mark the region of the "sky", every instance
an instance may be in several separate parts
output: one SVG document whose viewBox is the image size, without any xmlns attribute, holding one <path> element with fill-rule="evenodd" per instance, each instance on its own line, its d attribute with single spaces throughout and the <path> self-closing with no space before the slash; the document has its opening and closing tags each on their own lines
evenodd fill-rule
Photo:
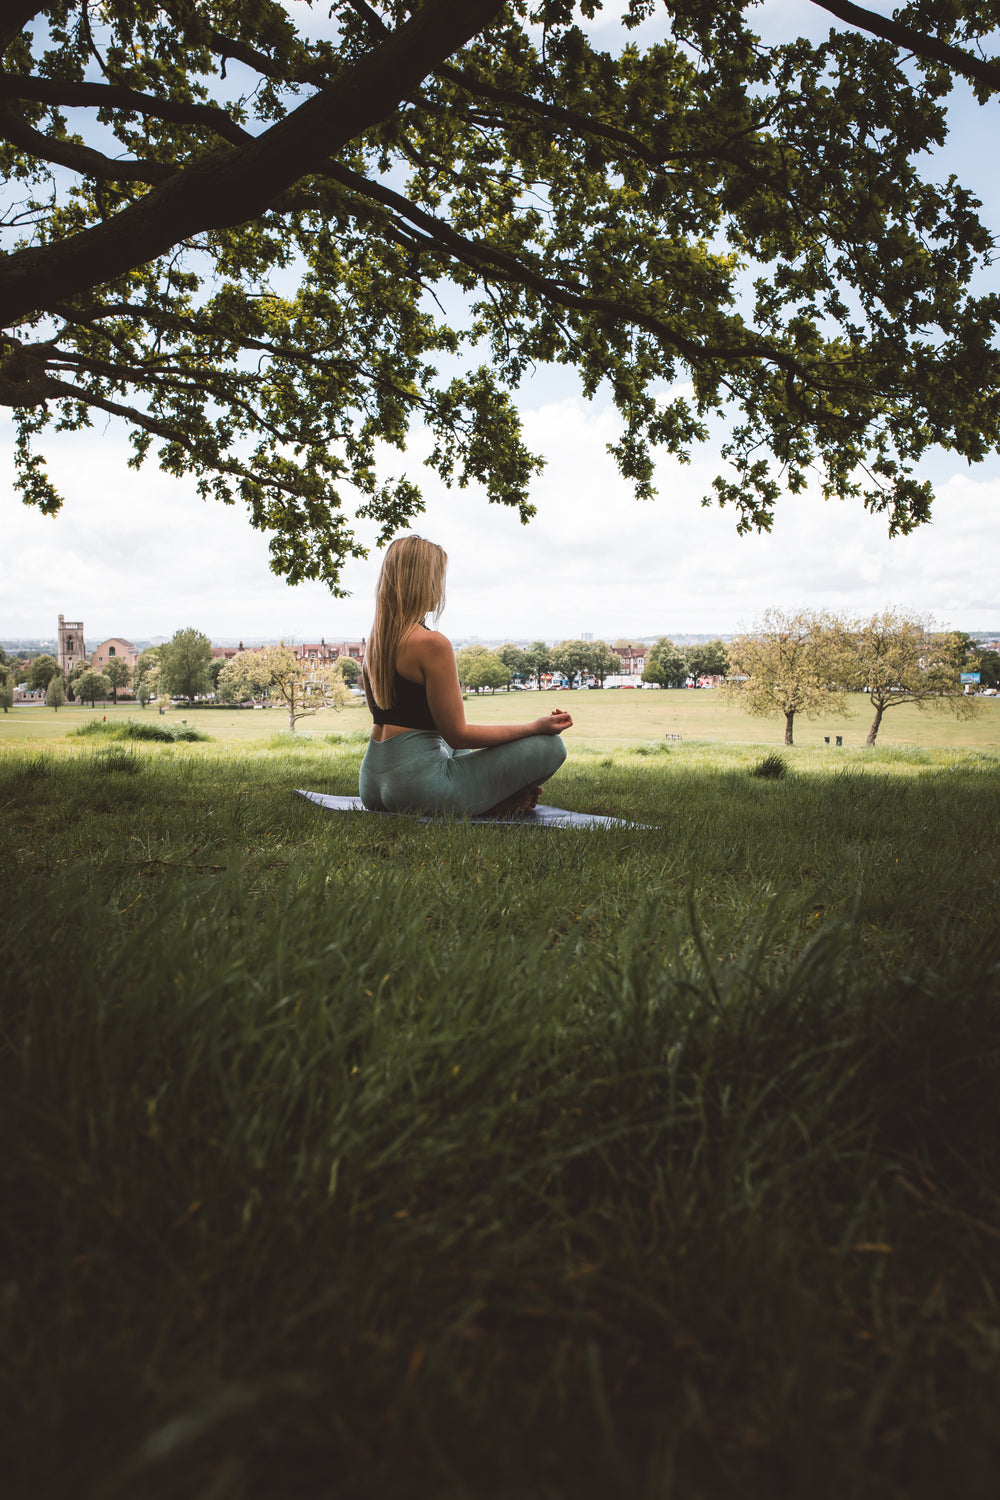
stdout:
<svg viewBox="0 0 1000 1500">
<path fill-rule="evenodd" d="M 768 608 L 824 607 L 859 616 L 893 605 L 930 614 L 942 627 L 1000 630 L 1000 460 L 972 469 L 945 454 L 932 457 L 921 473 L 935 484 L 933 522 L 909 537 L 889 539 L 885 518 L 865 513 L 859 502 L 825 502 L 814 492 L 781 500 L 771 534 L 737 536 L 735 512 L 699 505 L 718 469 L 712 445 L 696 451 L 689 466 L 666 457 L 657 464 L 657 501 L 635 502 L 605 448 L 618 435 L 619 420 L 612 407 L 580 398 L 571 375 L 545 373 L 522 388 L 520 403 L 528 448 L 544 454 L 548 465 L 531 490 L 538 516 L 526 527 L 504 507 L 489 506 L 475 489 L 449 492 L 421 462 L 428 448 L 417 431 L 406 454 L 389 457 L 385 472 L 409 474 L 424 490 L 427 510 L 412 528 L 442 544 L 449 555 L 448 602 L 440 627 L 454 639 L 559 639 L 587 633 L 606 638 L 736 632 Z M 342 581 L 352 597 L 335 600 L 323 584 L 288 585 L 270 571 L 266 537 L 252 530 L 241 508 L 198 499 L 193 482 L 170 480 L 149 463 L 138 473 L 127 468 L 128 442 L 114 419 L 83 433 L 45 438 L 50 471 L 67 504 L 52 519 L 22 505 L 11 489 L 11 424 L 0 410 L 2 525 L 6 563 L 0 587 L 0 639 L 54 637 L 58 613 L 83 621 L 88 642 L 116 635 L 143 641 L 192 625 L 215 639 L 345 640 L 367 634 L 379 555 L 346 565 Z M 974 106 L 964 104 L 941 162 L 984 198 L 986 221 L 1000 230 L 1000 197 L 989 162 L 990 134 Z M 764 20 L 801 30 L 804 5 L 776 0 L 764 8 Z"/>
</svg>

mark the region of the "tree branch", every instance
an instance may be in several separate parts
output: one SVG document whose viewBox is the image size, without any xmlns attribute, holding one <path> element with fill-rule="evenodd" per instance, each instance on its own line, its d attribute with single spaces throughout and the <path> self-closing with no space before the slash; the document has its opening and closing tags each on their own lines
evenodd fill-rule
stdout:
<svg viewBox="0 0 1000 1500">
<path fill-rule="evenodd" d="M 941 63 L 971 80 L 981 84 L 993 91 L 1000 89 L 1000 63 L 992 59 L 982 59 L 916 29 L 852 3 L 852 0 L 811 0 L 815 4 L 839 19 L 891 42 L 896 46 L 911 51 L 917 56 Z"/>
<path fill-rule="evenodd" d="M 387 116 L 441 61 L 491 23 L 502 9 L 502 0 L 467 0 L 459 7 L 447 0 L 429 0 L 380 47 L 373 50 L 331 84 L 245 146 L 219 153 L 177 173 L 128 208 L 64 241 L 18 251 L 4 259 L 0 273 L 0 325 L 7 326 L 37 312 L 41 300 L 64 299 L 154 260 L 186 237 L 247 222 L 304 175 L 321 169 L 328 156 Z"/>
<path fill-rule="evenodd" d="M 325 174 L 359 194 L 380 203 L 410 222 L 427 238 L 416 243 L 420 249 L 444 251 L 466 265 L 480 270 L 486 265 L 510 281 L 535 292 L 548 301 L 572 311 L 598 313 L 620 323 L 630 323 L 650 333 L 679 352 L 693 367 L 708 359 L 764 360 L 815 385 L 815 371 L 808 370 L 793 356 L 768 344 L 749 341 L 730 345 L 701 344 L 686 337 L 660 319 L 628 304 L 574 290 L 530 269 L 510 254 L 471 240 L 385 186 L 371 181 L 339 164 L 328 163 Z"/>
<path fill-rule="evenodd" d="M 116 108 L 178 124 L 203 125 L 236 146 L 254 139 L 250 133 L 237 124 L 223 109 L 208 105 L 186 104 L 149 95 L 122 86 L 70 80 L 41 79 L 23 75 L 0 75 L 0 98 L 29 100 L 71 108 L 75 107 Z"/>
<path fill-rule="evenodd" d="M 45 8 L 44 0 L 6 0 L 2 7 L 2 14 L 0 14 L 0 53 L 4 52 L 10 43 L 39 12 Z"/>
<path fill-rule="evenodd" d="M 114 160 L 89 147 L 51 137 L 33 128 L 8 102 L 0 106 L 0 136 L 16 147 L 40 159 L 103 181 L 127 181 L 153 184 L 166 182 L 177 174 L 172 164 L 154 161 Z"/>
</svg>

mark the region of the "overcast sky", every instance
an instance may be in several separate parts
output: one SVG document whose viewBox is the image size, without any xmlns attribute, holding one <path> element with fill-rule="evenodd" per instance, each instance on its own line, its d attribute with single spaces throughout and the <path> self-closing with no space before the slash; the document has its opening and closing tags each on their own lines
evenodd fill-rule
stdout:
<svg viewBox="0 0 1000 1500">
<path fill-rule="evenodd" d="M 685 467 L 668 458 L 658 464 L 658 501 L 641 504 L 632 499 L 605 450 L 619 430 L 614 409 L 582 401 L 570 376 L 547 374 L 521 391 L 528 447 L 545 455 L 548 466 L 532 490 L 539 514 L 528 527 L 472 489 L 449 493 L 421 463 L 426 448 L 418 432 L 405 459 L 393 453 L 386 472 L 408 472 L 425 490 L 427 510 L 414 529 L 441 543 L 449 554 L 448 606 L 441 627 L 454 638 L 560 638 L 588 632 L 605 637 L 736 631 L 769 606 L 824 606 L 860 615 L 893 603 L 931 613 L 940 624 L 969 629 L 1000 629 L 1000 461 L 973 470 L 941 454 L 923 469 L 937 490 L 933 523 L 910 537 L 889 540 L 885 519 L 867 515 L 858 503 L 825 503 L 814 494 L 787 498 L 779 506 L 772 534 L 737 537 L 734 513 L 698 504 L 718 469 L 710 446 Z M 198 500 L 192 484 L 169 479 L 150 464 L 138 474 L 126 467 L 128 448 L 119 424 L 111 420 L 84 433 L 44 438 L 53 481 L 67 500 L 62 514 L 50 519 L 21 504 L 10 489 L 11 425 L 2 414 L 5 565 L 0 590 L 0 639 L 54 636 L 58 613 L 83 621 L 88 642 L 114 634 L 144 640 L 191 624 L 215 638 L 349 639 L 367 633 L 378 556 L 347 566 L 343 580 L 353 597 L 336 601 L 322 584 L 290 587 L 269 571 L 267 539 L 251 529 L 241 509 Z M 941 170 L 954 170 L 984 198 L 986 221 L 1000 228 L 1000 204 L 988 154 L 986 117 L 967 104 L 959 110 Z M 816 11 L 784 0 L 765 8 L 770 18 L 816 16 Z"/>
</svg>

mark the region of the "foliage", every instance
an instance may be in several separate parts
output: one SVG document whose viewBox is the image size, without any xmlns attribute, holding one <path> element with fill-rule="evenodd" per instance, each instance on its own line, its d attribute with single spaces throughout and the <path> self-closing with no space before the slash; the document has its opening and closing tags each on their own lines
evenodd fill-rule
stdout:
<svg viewBox="0 0 1000 1500">
<path fill-rule="evenodd" d="M 74 687 L 77 696 L 81 702 L 89 702 L 93 707 L 98 699 L 107 700 L 111 690 L 111 685 L 107 676 L 89 669 L 75 678 Z"/>
<path fill-rule="evenodd" d="M 212 689 L 209 667 L 211 660 L 211 642 L 207 636 L 193 628 L 178 629 L 169 642 L 159 648 L 159 670 L 156 692 L 184 698 L 191 702 L 198 696 L 208 694 Z"/>
<path fill-rule="evenodd" d="M 765 611 L 751 633 L 738 635 L 728 646 L 730 675 L 722 689 L 731 703 L 750 715 L 785 716 L 785 745 L 793 744 L 794 717 L 800 712 L 810 719 L 824 712 L 851 713 L 843 691 L 846 680 L 855 670 L 844 622 L 833 614 L 808 610 L 788 612 L 773 609 Z"/>
<path fill-rule="evenodd" d="M 348 687 L 356 686 L 361 676 L 361 667 L 357 659 L 343 654 L 337 658 L 333 665 L 335 673 L 340 676 Z"/>
<path fill-rule="evenodd" d="M 119 688 L 127 688 L 131 675 L 129 665 L 125 659 L 116 655 L 108 659 L 103 669 L 104 674 L 111 684 L 113 701 L 117 704 L 117 692 Z"/>
<path fill-rule="evenodd" d="M 13 673 L 10 667 L 4 664 L 0 668 L 0 705 L 6 715 L 13 705 L 14 689 Z"/>
<path fill-rule="evenodd" d="M 71 700 L 77 696 L 77 683 L 82 676 L 93 670 L 89 660 L 84 659 L 79 661 L 71 668 L 67 680 L 67 687 L 68 695 Z"/>
<path fill-rule="evenodd" d="M 684 687 L 689 674 L 688 662 L 684 651 L 668 638 L 660 636 L 647 653 L 642 678 L 643 682 L 656 683 L 665 688 Z"/>
<path fill-rule="evenodd" d="M 981 675 L 981 687 L 1000 687 L 1000 652 L 993 650 L 979 650 L 975 654 L 970 666 L 972 670 L 978 670 Z"/>
<path fill-rule="evenodd" d="M 542 676 L 551 670 L 551 648 L 543 641 L 534 641 L 526 652 L 530 662 L 530 674 L 540 688 Z"/>
<path fill-rule="evenodd" d="M 720 638 L 707 643 L 693 644 L 685 649 L 685 659 L 687 663 L 688 674 L 696 680 L 703 677 L 724 677 L 729 669 L 729 648 Z"/>
<path fill-rule="evenodd" d="M 1000 820 L 1000 757 L 932 753 L 922 762 L 848 750 L 834 775 L 819 752 L 788 752 L 797 773 L 772 784 L 747 777 L 756 749 L 677 746 L 663 762 L 620 753 L 569 760 L 560 800 L 635 818 L 625 831 L 549 833 L 325 814 L 293 796 L 293 787 L 353 791 L 362 745 L 138 747 L 141 774 L 102 773 L 85 743 L 0 757 L 0 866 L 4 1178 L 1 1442 L 10 1499 L 68 1496 L 317 1500 L 385 1497 L 580 1500 L 656 1495 L 977 1500 L 992 1493 L 999 1460 L 1000 1323 L 993 1279 L 1000 1208 L 1000 973 L 994 916 L 1000 846 L 981 832 Z"/>
<path fill-rule="evenodd" d="M 592 653 L 592 643 L 577 639 L 560 641 L 550 653 L 550 669 L 554 672 L 561 673 L 567 680 L 569 687 L 573 687 L 577 678 L 589 672 Z"/>
<path fill-rule="evenodd" d="M 588 659 L 587 670 L 602 687 L 606 676 L 617 674 L 620 670 L 621 664 L 620 660 L 605 641 L 601 640 L 592 643 Z"/>
<path fill-rule="evenodd" d="M 976 463 L 996 448 L 1000 431 L 1000 355 L 993 336 L 999 299 L 973 288 L 994 247 L 969 191 L 916 166 L 947 134 L 947 98 L 956 78 L 970 79 L 983 106 L 997 93 L 1000 70 L 989 49 L 996 7 L 970 0 L 941 8 L 919 1 L 893 19 L 823 0 L 851 24 L 815 44 L 798 37 L 765 45 L 751 30 L 751 0 L 708 6 L 672 0 L 649 46 L 624 45 L 652 0 L 628 0 L 609 52 L 596 45 L 581 22 L 611 18 L 596 1 L 504 5 L 498 0 L 338 4 L 330 18 L 274 0 L 169 0 L 155 7 L 110 0 L 98 7 L 27 3 L 9 7 L 0 34 L 6 49 L 0 148 L 17 195 L 8 206 L 0 295 L 3 325 L 0 400 L 15 408 L 18 481 L 27 500 L 52 513 L 61 503 L 32 444 L 49 424 L 72 430 L 111 414 L 129 427 L 137 466 L 154 446 L 167 473 L 195 475 L 201 493 L 246 504 L 254 525 L 270 534 L 274 570 L 339 586 L 341 561 L 362 552 L 350 511 L 375 523 L 382 543 L 420 510 L 412 482 L 378 476 L 377 444 L 403 449 L 414 421 L 429 429 L 432 467 L 449 483 L 483 485 L 488 499 L 531 515 L 529 486 L 540 460 L 525 447 L 512 395 L 537 363 L 574 365 L 586 396 L 607 387 L 624 424 L 613 455 L 640 497 L 651 494 L 655 449 L 686 456 L 718 416 L 730 420 L 725 469 L 710 496 L 737 509 L 740 527 L 769 527 L 780 486 L 799 492 L 816 466 L 826 495 L 859 497 L 900 532 L 928 519 L 931 486 L 917 477 L 922 456 L 937 443 Z"/>
<path fill-rule="evenodd" d="M 522 683 L 530 680 L 534 673 L 534 663 L 530 651 L 508 642 L 500 646 L 495 653 L 501 662 L 509 669 L 511 676 L 519 679 Z"/>
<path fill-rule="evenodd" d="M 148 647 L 139 653 L 133 672 L 133 688 L 136 698 L 144 709 L 150 698 L 157 695 L 159 683 L 160 663 L 163 647 Z"/>
<path fill-rule="evenodd" d="M 491 690 L 510 684 L 511 671 L 498 654 L 479 644 L 460 649 L 456 654 L 456 664 L 460 682 L 466 690 L 477 691 L 487 687 Z"/>
<path fill-rule="evenodd" d="M 268 697 L 283 704 L 289 715 L 289 731 L 293 733 L 297 719 L 315 714 L 322 708 L 343 706 L 351 700 L 343 678 L 333 666 L 318 665 L 298 657 L 282 643 L 277 647 L 264 647 L 258 650 L 240 652 L 228 662 L 219 679 L 220 693 L 224 700 L 232 701 L 248 697 Z"/>
<path fill-rule="evenodd" d="M 28 685 L 34 691 L 45 691 L 50 681 L 60 670 L 58 663 L 55 658 L 48 654 L 44 654 L 35 658 L 32 662 L 28 676 Z"/>
<path fill-rule="evenodd" d="M 50 678 L 47 686 L 45 699 L 46 705 L 57 712 L 58 708 L 64 705 L 66 701 L 66 692 L 62 670 L 57 670 Z"/>
<path fill-rule="evenodd" d="M 965 639 L 956 640 L 953 633 L 935 633 L 927 616 L 889 608 L 865 621 L 855 621 L 851 628 L 854 686 L 867 695 L 875 712 L 866 743 L 874 746 L 885 711 L 905 703 L 971 718 L 978 710 L 977 698 L 965 694 L 959 677 L 967 665 Z"/>
</svg>

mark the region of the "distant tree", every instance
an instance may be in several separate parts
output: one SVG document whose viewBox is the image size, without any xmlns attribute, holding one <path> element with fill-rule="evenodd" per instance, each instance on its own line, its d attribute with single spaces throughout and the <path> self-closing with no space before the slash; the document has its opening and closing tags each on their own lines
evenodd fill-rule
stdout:
<svg viewBox="0 0 1000 1500">
<path fill-rule="evenodd" d="M 551 651 L 551 667 L 565 676 L 570 687 L 574 686 L 576 678 L 588 673 L 593 643 L 577 639 L 560 641 Z"/>
<path fill-rule="evenodd" d="M 117 689 L 127 687 L 130 679 L 130 669 L 124 658 L 115 656 L 109 658 L 104 669 L 104 673 L 111 685 L 113 701 L 117 704 Z"/>
<path fill-rule="evenodd" d="M 980 686 L 996 688 L 1000 686 L 1000 653 L 993 650 L 978 650 L 968 669 L 980 672 Z"/>
<path fill-rule="evenodd" d="M 79 661 L 70 671 L 66 679 L 66 696 L 70 703 L 79 696 L 76 686 L 84 673 L 91 670 L 90 661 Z"/>
<path fill-rule="evenodd" d="M 685 652 L 667 637 L 659 637 L 647 653 L 642 679 L 643 682 L 657 683 L 664 688 L 683 687 L 690 673 Z"/>
<path fill-rule="evenodd" d="M 481 645 L 473 645 L 456 652 L 456 661 L 460 682 L 465 689 L 477 691 L 487 686 L 491 691 L 509 684 L 511 676 L 510 670 L 496 653 Z"/>
<path fill-rule="evenodd" d="M 43 691 L 47 689 L 50 679 L 60 670 L 57 660 L 48 654 L 44 654 L 33 659 L 28 677 L 29 686 L 35 691 Z"/>
<path fill-rule="evenodd" d="M 219 679 L 222 671 L 226 664 L 226 657 L 213 658 L 209 665 L 209 676 L 213 691 L 218 695 L 219 687 Z"/>
<path fill-rule="evenodd" d="M 785 717 L 784 744 L 792 746 L 795 714 L 812 718 L 823 712 L 851 713 L 842 686 L 851 669 L 845 624 L 834 615 L 807 610 L 791 613 L 771 609 L 764 614 L 751 633 L 738 636 L 729 645 L 729 675 L 722 690 L 731 704 L 754 716 Z"/>
<path fill-rule="evenodd" d="M 498 648 L 495 654 L 508 668 L 511 674 L 522 681 L 528 680 L 534 675 L 533 662 L 530 652 L 512 643 L 508 642 Z"/>
<path fill-rule="evenodd" d="M 13 693 L 14 687 L 13 674 L 9 665 L 4 664 L 0 669 L 0 705 L 6 715 L 13 704 Z"/>
<path fill-rule="evenodd" d="M 95 706 L 97 700 L 107 700 L 111 690 L 111 684 L 106 676 L 89 669 L 79 676 L 76 681 L 75 690 L 81 702 L 90 702 L 91 706 Z"/>
<path fill-rule="evenodd" d="M 66 703 L 66 693 L 63 672 L 58 669 L 49 680 L 46 691 L 46 706 L 51 707 L 55 712 Z"/>
<path fill-rule="evenodd" d="M 342 677 L 331 666 L 321 665 L 300 659 L 283 644 L 276 647 L 265 647 L 258 651 L 243 651 L 227 662 L 219 678 L 220 692 L 225 700 L 233 701 L 249 697 L 266 697 L 283 704 L 289 714 L 289 731 L 294 731 L 297 720 L 328 707 L 340 708 L 352 700 Z"/>
<path fill-rule="evenodd" d="M 339 656 L 334 663 L 334 670 L 342 679 L 349 688 L 357 685 L 361 675 L 361 666 L 357 659 L 349 656 Z"/>
<path fill-rule="evenodd" d="M 729 666 L 729 649 L 720 638 L 710 642 L 689 646 L 684 653 L 687 662 L 688 674 L 696 680 L 701 677 L 723 677 L 727 674 Z"/>
<path fill-rule="evenodd" d="M 211 659 L 211 641 L 202 633 L 190 627 L 176 631 L 171 640 L 160 648 L 160 687 L 167 695 L 182 697 L 191 702 L 199 695 L 212 691 L 209 670 Z"/>
<path fill-rule="evenodd" d="M 158 690 L 162 646 L 145 648 L 138 656 L 133 672 L 133 690 L 143 709 Z"/>
<path fill-rule="evenodd" d="M 543 675 L 551 670 L 551 650 L 544 641 L 534 641 L 526 653 L 531 663 L 530 674 L 536 681 L 540 689 Z"/>
<path fill-rule="evenodd" d="M 867 695 L 875 713 L 865 745 L 874 747 L 885 711 L 905 703 L 913 703 L 919 708 L 953 713 L 960 718 L 973 717 L 979 706 L 976 697 L 965 694 L 960 678 L 967 665 L 965 642 L 952 634 L 933 632 L 930 617 L 889 609 L 851 626 L 850 642 L 853 654 L 854 686 Z"/>
<path fill-rule="evenodd" d="M 588 667 L 589 672 L 602 686 L 607 676 L 616 674 L 620 669 L 620 659 L 604 640 L 590 643 L 590 648 Z"/>
</svg>

